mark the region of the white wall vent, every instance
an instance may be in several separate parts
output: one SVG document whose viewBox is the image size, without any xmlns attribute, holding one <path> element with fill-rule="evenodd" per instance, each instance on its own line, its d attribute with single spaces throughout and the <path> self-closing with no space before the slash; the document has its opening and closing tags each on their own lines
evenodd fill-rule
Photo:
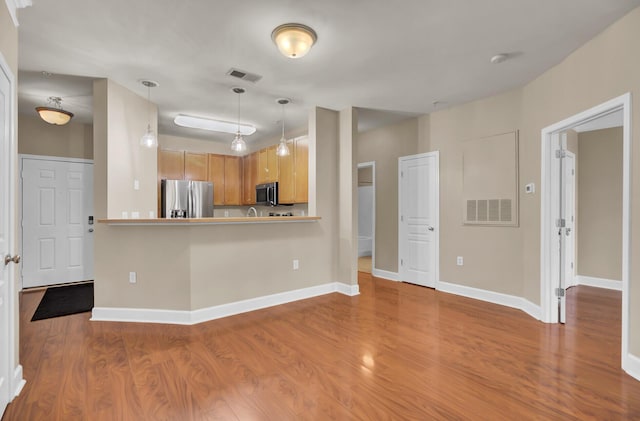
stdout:
<svg viewBox="0 0 640 421">
<path fill-rule="evenodd" d="M 464 224 L 487 225 L 513 225 L 512 213 L 513 214 L 512 199 L 481 199 L 479 200 L 466 200 L 466 211 L 464 217 Z"/>
<path fill-rule="evenodd" d="M 261 75 L 255 74 L 241 70 L 233 68 L 231 68 L 226 74 L 229 76 L 236 78 L 253 83 L 255 83 L 261 79 L 262 77 Z"/>
</svg>

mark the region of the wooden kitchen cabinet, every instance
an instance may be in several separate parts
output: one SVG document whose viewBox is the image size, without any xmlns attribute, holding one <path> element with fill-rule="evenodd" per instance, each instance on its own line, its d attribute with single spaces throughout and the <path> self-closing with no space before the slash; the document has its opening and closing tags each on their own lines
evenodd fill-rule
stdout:
<svg viewBox="0 0 640 421">
<path fill-rule="evenodd" d="M 276 153 L 277 145 L 273 145 L 273 146 L 263 149 L 258 152 L 258 165 L 257 184 L 260 184 L 278 181 L 279 177 L 278 164 L 278 157 Z"/>
<path fill-rule="evenodd" d="M 202 153 L 184 152 L 184 180 L 203 181 L 207 181 L 208 177 L 208 154 Z"/>
<path fill-rule="evenodd" d="M 225 201 L 225 155 L 208 154 L 208 174 L 207 181 L 211 182 L 213 183 L 214 205 L 224 205 Z"/>
<path fill-rule="evenodd" d="M 159 149 L 158 152 L 158 179 L 175 179 L 182 180 L 184 176 L 185 155 L 184 151 L 179 151 Z"/>
<path fill-rule="evenodd" d="M 242 164 L 241 157 L 235 156 L 224 156 L 224 163 L 225 168 L 224 175 L 224 205 L 242 205 Z"/>
<path fill-rule="evenodd" d="M 294 165 L 295 169 L 294 171 L 295 193 L 294 203 L 308 203 L 308 185 L 309 141 L 307 136 L 302 136 L 294 139 L 295 161 Z"/>
<path fill-rule="evenodd" d="M 293 140 L 288 140 L 287 144 L 290 153 L 286 156 L 278 156 L 279 163 L 278 196 L 279 203 L 294 203 L 295 199 L 295 190 L 296 186 L 295 179 L 295 149 Z"/>
<path fill-rule="evenodd" d="M 290 153 L 287 157 L 279 157 L 279 202 L 284 204 L 301 203 L 308 203 L 308 136 L 303 136 L 287 141 Z"/>
<path fill-rule="evenodd" d="M 243 197 L 242 204 L 247 205 L 255 205 L 255 187 L 257 183 L 258 152 L 243 156 Z"/>
</svg>

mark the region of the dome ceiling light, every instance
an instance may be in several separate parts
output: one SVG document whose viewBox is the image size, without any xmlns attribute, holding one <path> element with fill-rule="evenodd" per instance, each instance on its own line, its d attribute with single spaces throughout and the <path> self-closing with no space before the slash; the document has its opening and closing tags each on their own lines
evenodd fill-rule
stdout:
<svg viewBox="0 0 640 421">
<path fill-rule="evenodd" d="M 292 58 L 300 58 L 306 55 L 317 40 L 317 34 L 313 29 L 305 25 L 296 23 L 286 23 L 275 28 L 272 32 L 271 37 L 281 53 L 287 57 Z"/>
<path fill-rule="evenodd" d="M 74 115 L 74 114 L 68 111 L 62 109 L 61 103 L 62 99 L 59 97 L 48 97 L 48 106 L 43 106 L 35 108 L 39 115 L 42 119 L 49 124 L 56 125 L 64 125 L 68 123 Z"/>
</svg>

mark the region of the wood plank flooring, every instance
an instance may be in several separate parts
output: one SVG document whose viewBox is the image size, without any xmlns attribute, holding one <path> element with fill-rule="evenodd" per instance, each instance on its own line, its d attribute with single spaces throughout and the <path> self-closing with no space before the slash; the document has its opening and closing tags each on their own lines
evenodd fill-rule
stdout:
<svg viewBox="0 0 640 421">
<path fill-rule="evenodd" d="M 640 383 L 620 370 L 620 293 L 582 286 L 569 289 L 567 326 L 544 325 L 521 312 L 412 285 L 387 281 L 360 274 L 360 297 L 332 294 L 193 326 L 90 322 L 88 313 L 34 322 L 28 322 L 43 292 L 27 293 L 21 297 L 21 334 L 20 357 L 27 383 L 20 396 L 9 405 L 2 421 L 21 420 L 366 420 L 503 420 L 579 420 L 640 419 Z"/>
</svg>

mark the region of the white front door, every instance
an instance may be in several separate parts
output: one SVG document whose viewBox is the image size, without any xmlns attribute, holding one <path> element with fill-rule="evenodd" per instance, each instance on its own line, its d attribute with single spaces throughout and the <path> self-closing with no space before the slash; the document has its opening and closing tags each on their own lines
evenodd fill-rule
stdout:
<svg viewBox="0 0 640 421">
<path fill-rule="evenodd" d="M 434 288 L 437 280 L 438 232 L 438 203 L 439 199 L 438 182 L 438 152 L 429 153 L 399 158 L 399 280 Z"/>
<path fill-rule="evenodd" d="M 14 261 L 4 260 L 8 257 L 12 259 L 13 236 L 10 218 L 11 207 L 15 202 L 11 196 L 11 162 L 12 156 L 11 145 L 11 99 L 10 91 L 11 86 L 3 67 L 4 60 L 0 60 L 0 67 L 0 419 L 12 396 L 10 387 L 11 371 L 10 355 L 13 351 L 14 344 L 10 326 L 11 320 L 10 303 L 13 298 L 9 286 L 13 279 L 13 269 L 15 265 Z"/>
<path fill-rule="evenodd" d="M 92 193 L 93 175 L 93 164 L 86 162 L 78 162 L 52 159 L 43 159 L 22 157 L 22 213 L 23 255 L 24 259 L 22 275 L 24 288 L 34 287 L 93 279 L 93 226 L 89 219 L 93 214 L 93 197 Z"/>
</svg>

